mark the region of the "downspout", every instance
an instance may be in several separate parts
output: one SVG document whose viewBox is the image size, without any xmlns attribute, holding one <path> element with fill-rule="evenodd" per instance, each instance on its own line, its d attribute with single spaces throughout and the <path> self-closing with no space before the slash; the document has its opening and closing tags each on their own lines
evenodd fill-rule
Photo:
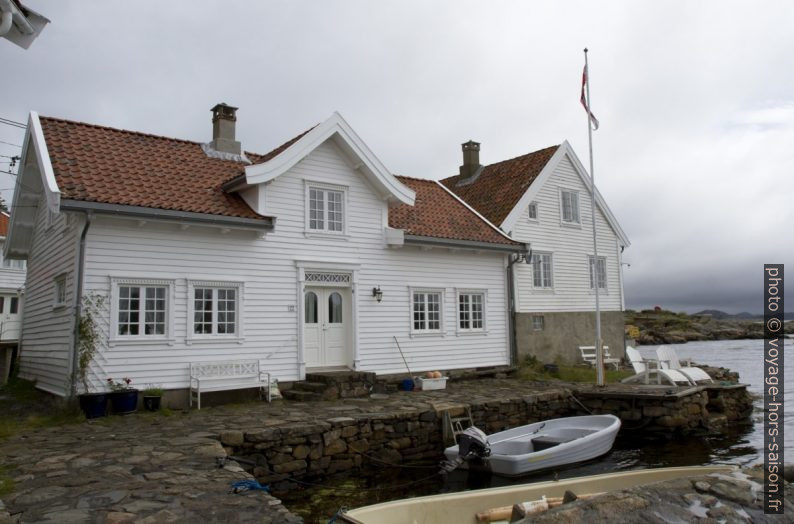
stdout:
<svg viewBox="0 0 794 524">
<path fill-rule="evenodd" d="M 72 353 L 71 396 L 74 397 L 77 393 L 77 379 L 79 360 L 79 339 L 82 304 L 83 277 L 85 261 L 85 252 L 86 238 L 93 216 L 93 211 L 89 210 L 85 212 L 85 223 L 80 237 L 75 290 L 75 319 L 73 332 Z"/>
<path fill-rule="evenodd" d="M 515 309 L 514 286 L 514 279 L 513 264 L 517 261 L 519 257 L 514 258 L 511 254 L 508 261 L 507 268 L 508 306 L 508 326 L 509 338 L 510 360 L 510 365 L 517 365 L 518 360 L 517 355 L 517 344 L 515 326 Z"/>
<path fill-rule="evenodd" d="M 515 263 L 522 261 L 528 264 L 531 262 L 532 252 L 529 242 L 526 246 L 526 252 L 515 256 L 511 256 L 507 266 L 508 301 L 509 305 L 508 325 L 510 348 L 510 361 L 511 365 L 518 365 L 518 355 L 517 340 L 515 316 L 516 315 L 515 292 L 515 273 L 513 267 Z"/>
</svg>

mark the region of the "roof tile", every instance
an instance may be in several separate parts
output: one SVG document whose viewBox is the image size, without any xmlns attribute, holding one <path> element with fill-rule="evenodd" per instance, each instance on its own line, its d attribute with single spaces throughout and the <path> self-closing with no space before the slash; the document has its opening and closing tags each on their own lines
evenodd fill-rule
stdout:
<svg viewBox="0 0 794 524">
<path fill-rule="evenodd" d="M 393 207 L 389 211 L 389 226 L 393 228 L 404 229 L 406 234 L 455 240 L 474 241 L 517 246 L 522 244 L 513 241 L 497 231 L 474 213 L 464 204 L 448 192 L 437 181 L 398 176 L 400 181 L 416 192 L 414 207 L 403 204 Z"/>
<path fill-rule="evenodd" d="M 456 185 L 468 177 L 460 174 L 440 181 L 448 188 L 455 193 L 494 224 L 501 225 L 505 219 L 540 173 L 560 146 L 555 145 L 522 156 L 485 166 L 477 179 L 470 183 L 463 185 Z"/>
</svg>

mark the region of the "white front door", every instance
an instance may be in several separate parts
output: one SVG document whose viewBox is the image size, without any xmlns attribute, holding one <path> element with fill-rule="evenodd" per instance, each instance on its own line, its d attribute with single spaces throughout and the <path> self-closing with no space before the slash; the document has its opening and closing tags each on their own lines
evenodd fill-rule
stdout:
<svg viewBox="0 0 794 524">
<path fill-rule="evenodd" d="M 348 335 L 348 328 L 350 324 L 349 290 L 344 288 L 313 288 L 307 287 L 304 294 L 304 353 L 307 367 L 347 366 L 350 362 L 347 355 Z"/>
</svg>

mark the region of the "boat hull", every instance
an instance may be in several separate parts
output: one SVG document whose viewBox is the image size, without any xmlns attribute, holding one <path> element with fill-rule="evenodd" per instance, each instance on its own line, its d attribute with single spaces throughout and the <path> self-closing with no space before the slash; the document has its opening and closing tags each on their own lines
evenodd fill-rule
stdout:
<svg viewBox="0 0 794 524">
<path fill-rule="evenodd" d="M 552 481 L 420 497 L 399 500 L 367 506 L 348 511 L 341 518 L 341 522 L 372 524 L 425 524 L 451 522 L 466 524 L 477 523 L 475 514 L 495 507 L 510 506 L 517 503 L 554 497 L 562 497 L 567 489 L 578 494 L 608 492 L 675 479 L 718 473 L 728 474 L 737 468 L 730 466 L 696 466 L 637 470 Z"/>
<path fill-rule="evenodd" d="M 486 460 L 493 474 L 510 477 L 520 476 L 543 470 L 594 459 L 609 452 L 613 445 L 621 424 L 619 419 L 612 415 L 590 415 L 592 416 L 568 417 L 540 422 L 489 435 L 488 440 L 491 447 L 491 456 Z M 451 446 L 444 451 L 447 460 L 454 460 L 458 455 L 458 446 Z"/>
</svg>

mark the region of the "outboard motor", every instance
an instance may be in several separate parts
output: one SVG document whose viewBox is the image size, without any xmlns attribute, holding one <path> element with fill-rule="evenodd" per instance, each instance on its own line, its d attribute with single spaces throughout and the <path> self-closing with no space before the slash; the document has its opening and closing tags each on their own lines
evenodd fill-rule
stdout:
<svg viewBox="0 0 794 524">
<path fill-rule="evenodd" d="M 458 467 L 464 462 L 474 459 L 483 460 L 490 456 L 491 450 L 485 433 L 477 427 L 471 426 L 462 432 L 458 437 L 458 456 L 453 460 L 445 460 L 440 464 L 442 474 L 449 473 Z"/>
</svg>

